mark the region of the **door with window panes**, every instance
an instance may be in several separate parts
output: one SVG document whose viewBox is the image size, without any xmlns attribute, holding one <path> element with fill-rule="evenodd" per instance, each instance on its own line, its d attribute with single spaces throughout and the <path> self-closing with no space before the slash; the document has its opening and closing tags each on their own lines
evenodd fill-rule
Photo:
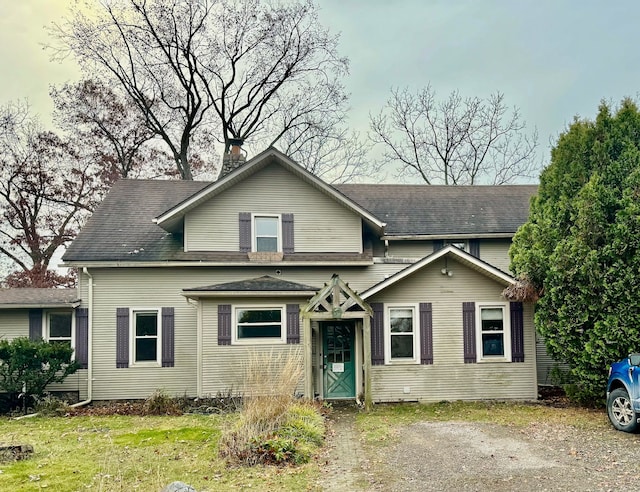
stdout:
<svg viewBox="0 0 640 492">
<path fill-rule="evenodd" d="M 322 324 L 323 351 L 323 397 L 327 399 L 336 398 L 355 398 L 355 329 L 354 322 L 335 321 L 337 322 L 327 322 Z"/>
</svg>

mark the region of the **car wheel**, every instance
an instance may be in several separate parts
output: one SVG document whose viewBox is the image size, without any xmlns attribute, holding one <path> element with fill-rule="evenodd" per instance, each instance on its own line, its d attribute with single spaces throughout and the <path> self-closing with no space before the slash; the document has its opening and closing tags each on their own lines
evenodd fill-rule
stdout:
<svg viewBox="0 0 640 492">
<path fill-rule="evenodd" d="M 637 429 L 638 425 L 637 421 L 638 417 L 632 406 L 628 393 L 625 388 L 618 388 L 611 392 L 607 400 L 607 406 L 608 416 L 611 422 L 616 429 L 626 432 L 633 432 Z"/>
</svg>

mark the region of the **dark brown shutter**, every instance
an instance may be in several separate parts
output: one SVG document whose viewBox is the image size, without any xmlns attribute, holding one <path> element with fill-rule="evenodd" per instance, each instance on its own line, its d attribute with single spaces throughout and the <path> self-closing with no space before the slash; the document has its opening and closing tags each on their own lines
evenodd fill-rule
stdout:
<svg viewBox="0 0 640 492">
<path fill-rule="evenodd" d="M 294 217 L 292 213 L 286 213 L 282 215 L 282 228 L 283 254 L 290 254 L 294 253 Z"/>
<path fill-rule="evenodd" d="M 510 309 L 511 339 L 512 362 L 524 362 L 525 355 L 524 352 L 524 338 L 523 315 L 523 304 L 520 302 L 510 302 Z"/>
<path fill-rule="evenodd" d="M 129 367 L 129 308 L 116 308 L 116 368 L 125 368 Z"/>
<path fill-rule="evenodd" d="M 384 365 L 384 307 L 383 303 L 371 303 L 370 305 L 373 311 L 373 314 L 371 326 L 371 361 L 372 365 Z"/>
<path fill-rule="evenodd" d="M 251 223 L 251 213 L 247 212 L 239 212 L 239 248 L 240 252 L 250 252 L 252 248 Z"/>
<path fill-rule="evenodd" d="M 76 322 L 75 356 L 75 361 L 79 364 L 81 369 L 88 369 L 88 308 L 77 308 L 75 312 Z"/>
<path fill-rule="evenodd" d="M 435 252 L 444 248 L 444 240 L 434 240 L 433 243 L 433 251 Z"/>
<path fill-rule="evenodd" d="M 174 307 L 162 307 L 162 345 L 161 349 L 162 353 L 162 367 L 174 367 L 175 340 L 174 313 Z"/>
<path fill-rule="evenodd" d="M 219 304 L 218 307 L 218 345 L 231 345 L 231 305 L 225 304 Z"/>
<path fill-rule="evenodd" d="M 433 354 L 432 331 L 432 303 L 419 303 L 420 340 L 421 360 L 421 364 L 433 364 Z"/>
<path fill-rule="evenodd" d="M 475 315 L 475 302 L 463 302 L 463 332 L 464 354 L 464 363 L 477 363 L 476 348 L 476 338 Z"/>
<path fill-rule="evenodd" d="M 300 344 L 299 310 L 299 304 L 286 304 L 287 340 L 287 344 Z"/>
<path fill-rule="evenodd" d="M 30 309 L 28 314 L 29 322 L 29 336 L 30 340 L 35 341 L 42 339 L 42 317 L 43 313 L 42 309 Z"/>
<path fill-rule="evenodd" d="M 477 258 L 480 258 L 480 240 L 478 239 L 470 239 L 469 242 L 469 253 L 473 256 Z"/>
</svg>

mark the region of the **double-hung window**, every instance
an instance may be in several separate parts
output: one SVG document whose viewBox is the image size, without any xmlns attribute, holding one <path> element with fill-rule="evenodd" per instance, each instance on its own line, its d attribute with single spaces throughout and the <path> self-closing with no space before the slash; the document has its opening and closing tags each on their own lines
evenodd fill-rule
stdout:
<svg viewBox="0 0 640 492">
<path fill-rule="evenodd" d="M 66 344 L 73 347 L 73 316 L 71 312 L 50 312 L 46 314 L 47 329 L 47 340 L 52 343 Z"/>
<path fill-rule="evenodd" d="M 478 354 L 480 354 L 480 360 L 510 360 L 511 353 L 510 330 L 508 312 L 505 305 L 478 305 L 477 310 L 477 328 L 479 332 L 477 337 L 478 343 Z"/>
<path fill-rule="evenodd" d="M 151 309 L 149 310 L 133 310 L 132 315 L 132 336 L 133 340 L 132 347 L 132 359 L 133 363 L 157 362 L 160 361 L 160 332 L 159 313 L 157 309 Z"/>
<path fill-rule="evenodd" d="M 276 252 L 281 251 L 280 228 L 280 217 L 276 215 L 254 215 L 253 220 L 254 242 L 253 251 L 260 252 Z"/>
<path fill-rule="evenodd" d="M 234 343 L 286 343 L 286 329 L 284 329 L 283 316 L 284 308 L 281 306 L 270 307 L 239 307 L 235 308 L 235 316 Z"/>
<path fill-rule="evenodd" d="M 387 363 L 417 363 L 419 359 L 419 331 L 416 316 L 417 308 L 411 305 L 388 306 L 386 314 L 386 328 L 388 343 L 385 344 L 386 350 L 385 358 Z"/>
</svg>

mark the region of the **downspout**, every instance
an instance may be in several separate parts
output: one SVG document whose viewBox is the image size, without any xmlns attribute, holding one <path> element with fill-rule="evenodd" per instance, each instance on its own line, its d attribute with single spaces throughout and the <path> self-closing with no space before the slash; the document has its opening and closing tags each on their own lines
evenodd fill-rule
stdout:
<svg viewBox="0 0 640 492">
<path fill-rule="evenodd" d="M 93 307 L 93 277 L 88 271 L 87 267 L 83 267 L 83 273 L 87 276 L 89 281 L 88 286 L 88 336 L 87 359 L 87 399 L 83 401 L 71 405 L 72 408 L 80 407 L 89 404 L 92 400 L 93 373 L 92 362 L 92 329 Z"/>
</svg>

